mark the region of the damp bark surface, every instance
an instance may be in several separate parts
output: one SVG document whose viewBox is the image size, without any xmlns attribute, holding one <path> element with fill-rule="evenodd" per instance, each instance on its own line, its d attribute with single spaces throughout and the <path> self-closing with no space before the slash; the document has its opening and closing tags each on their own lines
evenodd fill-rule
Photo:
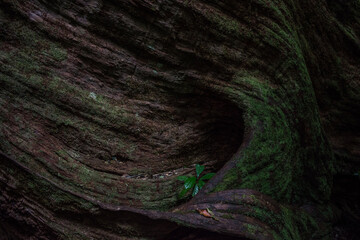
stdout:
<svg viewBox="0 0 360 240">
<path fill-rule="evenodd" d="M 0 0 L 0 239 L 330 239 L 352 238 L 356 235 L 360 214 L 358 205 L 359 193 L 345 187 L 359 185 L 360 155 L 359 102 L 360 60 L 360 5 L 358 0 L 345 1 L 283 0 L 276 1 L 258 0 L 253 1 L 147 0 L 118 1 L 110 0 L 69 1 L 25 0 Z M 206 166 L 203 173 L 216 173 L 195 197 L 178 197 L 183 185 L 176 177 L 195 175 L 195 164 Z M 202 215 L 201 211 L 211 212 L 211 217 Z"/>
</svg>

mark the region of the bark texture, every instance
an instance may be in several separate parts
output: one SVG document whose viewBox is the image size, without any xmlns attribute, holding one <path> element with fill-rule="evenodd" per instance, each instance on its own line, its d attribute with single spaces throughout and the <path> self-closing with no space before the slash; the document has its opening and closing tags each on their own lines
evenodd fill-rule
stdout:
<svg viewBox="0 0 360 240">
<path fill-rule="evenodd" d="M 330 239 L 333 234 L 332 225 L 340 214 L 351 215 L 349 222 L 359 220 L 359 191 L 342 191 L 345 185 L 359 184 L 357 173 L 360 169 L 360 89 L 360 0 L 252 0 L 135 0 L 127 1 L 105 0 L 0 0 L 0 234 L 6 239 Z M 205 172 L 217 173 L 195 198 L 178 199 L 182 186 L 176 176 L 193 174 L 196 163 L 205 165 Z M 215 214 L 215 218 L 206 218 L 196 211 L 209 208 Z"/>
</svg>

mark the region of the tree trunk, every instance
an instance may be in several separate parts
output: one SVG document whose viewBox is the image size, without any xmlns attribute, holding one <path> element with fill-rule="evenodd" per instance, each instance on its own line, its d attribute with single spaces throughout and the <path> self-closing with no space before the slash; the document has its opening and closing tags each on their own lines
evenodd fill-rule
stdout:
<svg viewBox="0 0 360 240">
<path fill-rule="evenodd" d="M 330 239 L 334 233 L 332 226 L 339 213 L 359 220 L 359 188 L 341 192 L 345 184 L 359 184 L 360 154 L 360 93 L 360 2 L 356 0 L 343 1 L 337 0 L 222 0 L 137 0 L 125 1 L 103 0 L 0 0 L 0 239 Z M 193 199 L 189 194 L 183 198 L 178 197 L 183 186 L 176 176 L 195 175 L 195 164 L 205 165 L 205 173 L 217 173 Z M 198 210 L 212 211 L 212 217 L 202 216 Z"/>
</svg>

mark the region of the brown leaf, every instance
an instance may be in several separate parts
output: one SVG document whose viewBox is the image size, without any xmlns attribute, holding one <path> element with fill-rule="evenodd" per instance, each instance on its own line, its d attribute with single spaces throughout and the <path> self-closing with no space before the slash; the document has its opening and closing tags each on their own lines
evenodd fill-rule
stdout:
<svg viewBox="0 0 360 240">
<path fill-rule="evenodd" d="M 201 210 L 197 209 L 197 210 L 199 213 L 200 214 L 203 216 L 210 218 L 213 216 L 206 210 L 207 209 Z"/>
</svg>

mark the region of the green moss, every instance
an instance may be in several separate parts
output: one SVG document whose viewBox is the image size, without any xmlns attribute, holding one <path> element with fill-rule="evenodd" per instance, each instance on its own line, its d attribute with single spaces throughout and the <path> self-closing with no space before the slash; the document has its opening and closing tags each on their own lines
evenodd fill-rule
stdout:
<svg viewBox="0 0 360 240">
<path fill-rule="evenodd" d="M 194 227 L 190 224 L 189 224 L 186 222 L 182 220 L 176 218 L 172 218 L 171 221 L 176 223 L 181 226 L 190 227 L 188 228 L 192 228 Z"/>
<path fill-rule="evenodd" d="M 87 184 L 94 180 L 93 172 L 90 169 L 83 165 L 80 165 L 78 168 L 78 175 L 77 175 L 79 179 L 82 183 L 86 185 Z"/>
<path fill-rule="evenodd" d="M 45 207 L 53 209 L 54 211 L 58 211 L 69 210 L 78 212 L 79 211 L 93 211 L 97 208 L 90 202 L 77 196 L 71 194 L 62 190 L 56 186 L 46 180 L 42 178 L 37 175 L 31 174 L 20 167 L 14 164 L 7 162 L 1 162 L 0 164 L 3 169 L 3 164 L 7 164 L 6 168 L 12 169 L 12 175 L 17 182 L 18 191 L 25 195 L 31 195 L 34 200 L 38 201 L 38 203 Z"/>
<path fill-rule="evenodd" d="M 43 54 L 52 58 L 57 61 L 63 61 L 67 59 L 67 51 L 56 44 L 52 43 L 51 43 L 49 48 L 43 51 Z"/>
<path fill-rule="evenodd" d="M 245 224 L 245 225 L 247 232 L 253 235 L 258 231 L 257 227 L 251 224 Z"/>
<path fill-rule="evenodd" d="M 8 28 L 18 39 L 20 41 L 25 45 L 27 46 L 36 47 L 40 44 L 39 43 L 41 44 L 43 40 L 36 31 L 33 30 L 19 21 L 14 21 L 16 22 L 12 22 L 8 27 Z"/>
<path fill-rule="evenodd" d="M 218 184 L 215 191 L 222 191 L 227 190 L 229 186 L 233 185 L 235 183 L 239 183 L 240 181 L 238 170 L 237 168 L 233 168 L 227 173 L 225 178 Z"/>
<path fill-rule="evenodd" d="M 28 77 L 15 70 L 8 69 L 6 72 L 10 75 L 0 74 L 0 82 L 4 84 L 4 86 L 22 96 L 25 92 L 33 92 L 32 89 L 36 89 L 36 93 L 41 94 L 41 96 L 45 96 L 56 103 L 60 103 L 65 99 L 75 102 L 74 105 L 81 109 L 80 114 L 88 118 L 93 118 L 99 125 L 109 125 L 119 127 L 128 127 L 129 122 L 136 122 L 135 116 L 131 117 L 121 108 L 113 104 L 106 98 L 98 94 L 97 100 L 89 97 L 90 92 L 73 85 L 62 80 L 58 77 L 54 76 L 47 84 L 43 84 L 43 79 L 35 74 L 31 75 Z M 45 118 L 49 118 L 54 121 L 59 125 L 61 124 L 73 126 L 77 126 L 77 124 L 69 118 L 64 118 L 59 109 L 53 107 L 51 112 L 46 112 L 40 108 L 39 109 L 38 113 L 42 114 Z M 25 65 L 22 67 L 16 66 L 23 63 L 17 61 L 15 69 L 20 69 L 24 72 L 34 73 L 36 71 L 36 65 Z M 135 147 L 129 147 L 129 154 L 131 154 Z M 31 105 L 30 110 L 34 107 L 31 103 L 26 103 Z M 30 63 L 33 59 L 29 59 Z"/>
<path fill-rule="evenodd" d="M 63 158 L 67 156 L 68 155 L 66 151 L 62 149 L 58 150 L 56 152 L 57 155 Z"/>
<path fill-rule="evenodd" d="M 112 200 L 117 200 L 115 199 L 119 197 L 118 189 L 116 187 L 112 187 L 110 191 L 108 192 L 107 197 L 111 198 L 109 199 Z"/>
<path fill-rule="evenodd" d="M 218 30 L 226 34 L 230 34 L 238 36 L 240 33 L 240 27 L 239 23 L 235 20 L 228 17 L 215 14 L 209 14 L 209 19 L 214 23 Z"/>
<path fill-rule="evenodd" d="M 250 211 L 238 212 L 239 213 L 250 217 L 258 220 L 268 225 L 272 230 L 272 234 L 275 239 L 292 239 L 296 240 L 309 239 L 313 239 L 313 237 L 323 234 L 315 220 L 307 213 L 301 210 L 292 208 L 285 205 L 281 206 L 279 210 L 274 212 L 268 210 L 257 206 L 250 205 L 251 209 Z M 255 234 L 256 232 L 261 230 L 252 225 L 246 227 L 247 231 L 251 234 Z"/>
<path fill-rule="evenodd" d="M 296 240 L 309 239 L 313 239 L 315 233 L 319 230 L 317 224 L 311 216 L 304 212 L 299 210 L 296 211 L 286 207 L 281 208 L 282 225 L 279 229 L 279 235 L 275 234 L 275 239 L 292 239 Z"/>
<path fill-rule="evenodd" d="M 126 150 L 126 153 L 129 158 L 132 158 L 133 156 L 134 151 L 136 151 L 137 147 L 135 144 L 129 144 L 129 146 Z"/>
<path fill-rule="evenodd" d="M 230 219 L 234 219 L 234 216 L 231 214 L 224 214 L 220 216 L 222 217 L 220 218 Z"/>
<path fill-rule="evenodd" d="M 293 69 L 298 72 L 293 77 L 285 76 L 288 80 L 281 79 L 281 88 L 269 81 L 269 77 L 250 71 L 239 72 L 232 80 L 232 85 L 224 89 L 225 93 L 242 108 L 246 109 L 245 118 L 245 123 L 248 129 L 254 129 L 254 135 L 249 145 L 243 152 L 237 163 L 237 168 L 228 172 L 221 183 L 217 186 L 216 191 L 234 188 L 246 188 L 255 189 L 269 195 L 278 200 L 288 202 L 298 202 L 306 198 L 318 201 L 329 199 L 331 185 L 331 177 L 333 157 L 330 148 L 326 142 L 321 125 L 312 85 L 300 50 L 296 40 L 284 33 L 284 41 L 293 46 L 294 52 L 288 54 L 288 60 L 282 64 L 284 70 Z M 302 182 L 306 175 L 313 176 L 315 184 L 311 185 Z M 296 96 L 302 96 L 301 100 Z M 305 145 L 301 142 L 307 141 Z"/>
<path fill-rule="evenodd" d="M 176 192 L 174 188 L 175 183 L 177 179 L 169 179 L 166 184 L 161 186 L 161 188 L 152 182 L 148 181 L 139 181 L 135 184 L 129 185 L 129 189 L 130 195 L 134 194 L 134 200 L 142 202 L 142 208 L 147 209 L 163 211 L 167 210 L 175 205 L 178 201 Z M 156 192 L 156 194 L 152 193 Z"/>
</svg>

